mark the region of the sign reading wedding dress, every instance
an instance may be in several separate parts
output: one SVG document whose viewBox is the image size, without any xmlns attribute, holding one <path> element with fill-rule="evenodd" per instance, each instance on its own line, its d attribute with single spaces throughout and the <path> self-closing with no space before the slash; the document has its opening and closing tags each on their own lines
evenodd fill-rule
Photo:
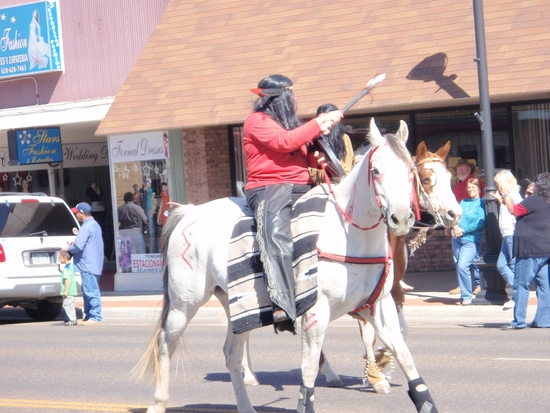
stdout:
<svg viewBox="0 0 550 413">
<path fill-rule="evenodd" d="M 0 79 L 40 73 L 44 73 L 63 70 L 63 64 L 61 50 L 61 35 L 59 29 L 58 1 L 43 1 L 29 4 L 0 8 Z"/>
</svg>

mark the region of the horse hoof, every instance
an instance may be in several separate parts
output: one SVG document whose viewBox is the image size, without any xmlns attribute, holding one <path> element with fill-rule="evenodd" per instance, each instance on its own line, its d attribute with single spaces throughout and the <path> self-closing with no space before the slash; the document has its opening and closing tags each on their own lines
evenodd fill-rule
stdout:
<svg viewBox="0 0 550 413">
<path fill-rule="evenodd" d="M 342 380 L 338 377 L 336 378 L 326 382 L 326 386 L 329 387 L 344 387 L 344 384 Z"/>
<path fill-rule="evenodd" d="M 390 394 L 391 392 L 391 387 L 388 381 L 384 380 L 374 385 L 374 389 L 377 394 Z"/>
</svg>

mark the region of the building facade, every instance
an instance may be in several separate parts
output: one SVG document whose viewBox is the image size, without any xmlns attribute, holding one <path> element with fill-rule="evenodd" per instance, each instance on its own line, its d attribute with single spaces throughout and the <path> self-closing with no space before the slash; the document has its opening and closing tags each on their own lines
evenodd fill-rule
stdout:
<svg viewBox="0 0 550 413">
<path fill-rule="evenodd" d="M 412 153 L 422 140 L 432 152 L 451 140 L 450 165 L 462 156 L 476 162 L 482 175 L 485 161 L 479 123 L 473 114 L 479 111 L 479 98 L 474 23 L 472 3 L 447 0 L 382 0 L 369 4 L 357 0 L 305 2 L 293 1 L 282 3 L 200 0 L 165 0 L 162 7 L 154 2 L 140 2 L 140 7 L 149 7 L 159 23 L 151 26 L 151 35 L 140 37 L 144 43 L 121 78 L 116 91 L 99 93 L 102 98 L 116 96 L 107 106 L 103 117 L 90 124 L 90 135 L 96 125 L 94 141 L 103 139 L 107 143 L 113 217 L 132 176 L 141 177 L 144 172 L 131 168 L 168 168 L 172 200 L 197 204 L 224 196 L 238 196 L 245 177 L 240 140 L 244 121 L 252 109 L 254 95 L 248 91 L 268 74 L 283 73 L 293 80 L 301 118 L 311 118 L 319 105 L 330 102 L 343 107 L 378 73 L 386 73 L 386 79 L 347 113 L 344 122 L 356 148 L 368 132 L 368 120 L 374 115 L 382 132 L 394 132 L 400 119 L 407 121 L 411 133 L 408 144 Z M 523 184 L 550 167 L 549 153 L 550 105 L 550 62 L 546 56 L 550 40 L 550 4 L 543 0 L 487 0 L 483 3 L 492 114 L 495 168 L 510 168 Z M 74 37 L 98 44 L 105 29 L 121 19 L 125 22 L 119 42 L 138 27 L 143 14 L 131 8 L 130 2 L 98 1 L 97 12 L 111 10 L 114 22 L 91 15 L 87 35 L 80 35 L 81 26 L 73 24 Z M 441 247 L 447 241 L 438 230 L 410 261 L 410 271 L 428 271 L 454 268 L 448 241 L 448 254 Z M 169 155 L 154 159 L 154 154 L 126 163 L 113 159 L 112 150 L 120 140 L 131 148 L 148 136 L 158 143 L 165 133 L 169 140 Z M 138 265 L 137 271 L 120 273 L 118 289 L 161 289 L 159 274 L 148 274 Z M 116 42 L 106 40 L 97 58 L 107 63 L 116 60 Z M 55 92 L 63 74 L 43 75 L 52 82 L 50 94 L 60 101 Z M 80 44 L 75 46 L 75 63 L 88 58 Z M 95 60 L 85 67 L 91 77 L 99 70 Z M 60 1 L 62 28 L 64 7 L 81 3 Z M 13 87 L 0 83 L 0 88 Z"/>
<path fill-rule="evenodd" d="M 102 226 L 105 244 L 105 259 L 114 263 L 117 252 L 114 240 L 118 225 L 116 216 L 113 212 L 122 199 L 113 193 L 108 142 L 106 136 L 95 136 L 95 131 L 104 117 L 169 1 L 165 0 L 138 2 L 130 0 L 111 1 L 61 0 L 54 1 L 2 0 L 0 4 L 0 108 L 0 180 L 4 186 L 4 191 L 21 192 L 23 180 L 29 183 L 30 191 L 60 196 L 71 206 L 84 200 L 92 205 L 94 216 Z M 8 135 L 13 131 L 41 131 L 59 128 L 62 157 L 55 162 L 48 162 L 49 158 L 35 159 L 28 163 L 11 159 Z M 135 179 L 141 188 L 142 177 L 138 175 Z"/>
</svg>

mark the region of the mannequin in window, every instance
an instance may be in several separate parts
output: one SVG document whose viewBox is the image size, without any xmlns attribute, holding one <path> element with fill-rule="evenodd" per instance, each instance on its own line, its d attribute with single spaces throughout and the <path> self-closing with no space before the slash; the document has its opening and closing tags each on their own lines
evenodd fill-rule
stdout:
<svg viewBox="0 0 550 413">
<path fill-rule="evenodd" d="M 23 178 L 21 181 L 21 192 L 28 193 L 32 192 L 31 191 L 31 186 L 29 181 L 27 178 Z"/>
</svg>

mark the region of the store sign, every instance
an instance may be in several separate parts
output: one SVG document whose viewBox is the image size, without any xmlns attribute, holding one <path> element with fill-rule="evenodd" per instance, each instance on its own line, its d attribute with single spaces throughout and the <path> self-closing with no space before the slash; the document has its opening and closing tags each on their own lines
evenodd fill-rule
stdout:
<svg viewBox="0 0 550 413">
<path fill-rule="evenodd" d="M 58 13 L 59 9 L 57 1 L 43 1 L 41 2 L 31 3 L 10 7 L 0 8 L 0 79 L 64 70 L 61 49 L 61 37 Z"/>
<path fill-rule="evenodd" d="M 160 131 L 158 132 L 152 132 L 123 135 L 115 135 L 109 136 L 109 151 L 113 163 L 123 162 L 140 161 L 154 159 L 164 159 L 168 158 L 168 139 L 165 132 Z"/>
<path fill-rule="evenodd" d="M 108 147 L 106 143 L 101 143 L 89 143 L 67 144 L 62 144 L 63 164 L 64 168 L 88 167 L 99 166 L 106 166 L 109 164 L 108 153 Z M 12 172 L 20 170 L 21 168 L 17 166 L 10 166 L 9 148 L 0 148 L 0 172 Z"/>
<path fill-rule="evenodd" d="M 104 166 L 108 165 L 108 148 L 106 143 L 99 144 L 95 143 L 82 143 L 78 144 L 63 144 L 63 167 L 67 168 L 89 166 Z"/>
<path fill-rule="evenodd" d="M 137 254 L 133 253 L 135 254 L 131 254 L 131 271 L 135 273 L 146 272 L 161 272 L 163 262 L 162 258 L 162 254 Z"/>
<path fill-rule="evenodd" d="M 63 161 L 60 128 L 29 128 L 31 129 L 8 130 L 8 141 L 10 161 L 11 165 L 27 165 L 47 163 L 57 163 Z"/>
</svg>

